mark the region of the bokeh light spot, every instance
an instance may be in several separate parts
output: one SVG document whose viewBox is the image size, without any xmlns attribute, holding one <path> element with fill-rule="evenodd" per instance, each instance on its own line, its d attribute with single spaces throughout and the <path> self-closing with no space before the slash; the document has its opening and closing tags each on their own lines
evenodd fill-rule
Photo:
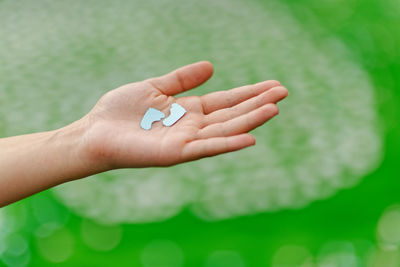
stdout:
<svg viewBox="0 0 400 267">
<path fill-rule="evenodd" d="M 286 245 L 279 248 L 275 254 L 272 263 L 271 267 L 300 267 L 307 266 L 313 262 L 313 258 L 311 254 L 307 248 L 301 246 L 293 245 Z"/>
<path fill-rule="evenodd" d="M 317 265 L 321 267 L 357 267 L 360 265 L 361 261 L 356 252 L 353 244 L 350 242 L 340 241 L 342 242 L 329 242 L 324 245 L 320 250 L 317 257 Z"/>
<path fill-rule="evenodd" d="M 175 242 L 168 240 L 154 240 L 145 246 L 142 252 L 141 257 L 141 261 L 144 267 L 178 267 L 183 266 L 184 255 L 181 249 Z"/>
<path fill-rule="evenodd" d="M 107 251 L 112 249 L 116 247 L 119 243 L 122 237 L 122 227 L 118 225 L 105 225 L 99 224 L 89 220 L 83 220 L 81 224 L 81 235 L 83 240 L 87 246 L 95 250 L 102 251 Z"/>
<path fill-rule="evenodd" d="M 377 249 L 373 251 L 372 251 L 368 257 L 365 265 L 368 267 L 396 267 L 400 266 L 400 254 L 398 250 L 391 250 Z"/>
<path fill-rule="evenodd" d="M 30 251 L 26 251 L 26 252 L 22 254 L 17 256 L 15 255 L 11 255 L 7 253 L 4 253 L 1 258 L 2 262 L 8 267 L 23 267 L 28 266 L 29 261 L 31 256 Z"/>
<path fill-rule="evenodd" d="M 36 244 L 39 251 L 43 258 L 53 263 L 58 263 L 62 262 L 66 260 L 73 254 L 74 248 L 74 239 L 70 231 L 65 228 L 61 228 L 52 232 L 46 236 L 36 236 Z"/>
<path fill-rule="evenodd" d="M 394 250 L 400 246 L 400 205 L 396 205 L 392 206 L 385 210 L 379 221 L 377 230 L 378 238 L 382 245 L 390 248 L 391 246 Z"/>
<path fill-rule="evenodd" d="M 206 261 L 205 267 L 227 267 L 225 266 L 234 267 L 245 267 L 246 265 L 243 258 L 242 258 L 240 254 L 234 251 L 216 251 L 209 255 Z"/>
</svg>

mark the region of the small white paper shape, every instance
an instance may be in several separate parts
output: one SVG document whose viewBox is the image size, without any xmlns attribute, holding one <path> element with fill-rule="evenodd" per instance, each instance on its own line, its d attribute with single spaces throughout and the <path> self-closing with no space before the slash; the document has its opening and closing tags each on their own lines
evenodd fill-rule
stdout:
<svg viewBox="0 0 400 267">
<path fill-rule="evenodd" d="M 176 123 L 179 119 L 183 117 L 186 112 L 186 111 L 183 107 L 176 103 L 173 103 L 170 108 L 170 115 L 166 118 L 163 121 L 163 125 L 168 127 L 171 126 Z"/>
<path fill-rule="evenodd" d="M 141 123 L 141 127 L 146 130 L 150 130 L 153 122 L 158 121 L 165 117 L 165 114 L 159 110 L 154 108 L 149 108 L 146 112 L 142 119 Z"/>
</svg>

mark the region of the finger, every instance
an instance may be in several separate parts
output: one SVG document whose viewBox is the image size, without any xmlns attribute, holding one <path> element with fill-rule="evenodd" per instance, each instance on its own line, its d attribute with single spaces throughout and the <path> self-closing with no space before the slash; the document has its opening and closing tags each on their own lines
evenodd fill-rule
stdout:
<svg viewBox="0 0 400 267">
<path fill-rule="evenodd" d="M 281 100 L 285 98 L 288 94 L 287 88 L 281 87 L 275 87 L 255 97 L 251 98 L 236 105 L 232 107 L 218 110 L 206 115 L 206 124 L 212 124 L 227 121 L 234 118 L 247 113 L 260 107 L 268 103 L 276 103 Z"/>
<path fill-rule="evenodd" d="M 241 102 L 258 95 L 272 88 L 280 85 L 279 81 L 268 80 L 270 81 L 265 81 L 251 85 L 248 85 L 224 91 L 219 91 L 207 94 L 201 97 L 204 113 L 208 114 L 217 110 L 234 106 Z"/>
<path fill-rule="evenodd" d="M 261 125 L 273 117 L 278 114 L 278 107 L 274 104 L 267 104 L 259 108 L 248 113 L 227 121 L 225 122 L 213 124 L 205 127 L 199 131 L 198 136 L 199 139 L 203 139 L 215 137 L 231 136 L 248 132 Z"/>
<path fill-rule="evenodd" d="M 234 136 L 226 137 L 219 137 L 207 139 L 197 140 L 191 142 L 186 145 L 183 151 L 183 156 L 184 160 L 189 161 L 199 159 L 201 158 L 214 156 L 220 154 L 234 151 L 239 150 L 244 148 L 255 144 L 255 139 L 252 135 L 248 134 L 242 134 Z"/>
<path fill-rule="evenodd" d="M 208 80 L 212 75 L 213 71 L 213 67 L 211 63 L 207 61 L 201 61 L 196 63 L 195 63 L 184 66 L 162 76 L 153 78 L 146 80 L 148 82 L 157 89 L 161 91 L 162 93 L 170 96 L 178 94 L 198 86 Z"/>
</svg>

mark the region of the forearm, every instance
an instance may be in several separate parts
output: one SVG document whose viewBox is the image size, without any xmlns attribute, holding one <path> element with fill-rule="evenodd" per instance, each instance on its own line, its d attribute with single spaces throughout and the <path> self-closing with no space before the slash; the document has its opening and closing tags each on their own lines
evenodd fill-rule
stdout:
<svg viewBox="0 0 400 267">
<path fill-rule="evenodd" d="M 88 159 L 85 153 L 85 144 L 84 140 L 85 128 L 83 124 L 77 122 L 57 130 L 0 139 L 0 207 L 59 184 L 94 174 L 101 171 L 99 167 Z"/>
</svg>

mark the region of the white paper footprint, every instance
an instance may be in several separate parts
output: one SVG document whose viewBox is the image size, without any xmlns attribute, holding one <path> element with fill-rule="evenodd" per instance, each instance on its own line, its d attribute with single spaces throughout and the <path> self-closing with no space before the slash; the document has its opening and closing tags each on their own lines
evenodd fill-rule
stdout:
<svg viewBox="0 0 400 267">
<path fill-rule="evenodd" d="M 186 111 L 183 107 L 176 103 L 173 103 L 171 106 L 170 111 L 170 115 L 166 118 L 163 121 L 163 125 L 168 127 L 171 126 L 176 123 L 179 119 L 183 117 L 186 112 Z"/>
<path fill-rule="evenodd" d="M 165 114 L 157 109 L 153 108 L 149 108 L 146 112 L 142 119 L 141 123 L 141 127 L 146 130 L 150 130 L 153 122 L 158 121 L 165 117 Z"/>
</svg>

